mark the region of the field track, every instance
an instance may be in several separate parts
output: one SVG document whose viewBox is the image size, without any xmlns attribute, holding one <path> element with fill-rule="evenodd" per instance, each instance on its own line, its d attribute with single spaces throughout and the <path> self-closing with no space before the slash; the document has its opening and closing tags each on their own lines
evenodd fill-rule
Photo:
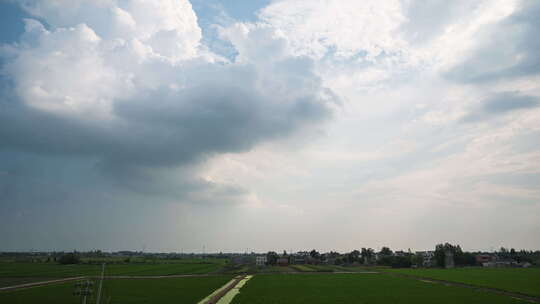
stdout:
<svg viewBox="0 0 540 304">
<path fill-rule="evenodd" d="M 508 291 L 501 289 L 495 288 L 462 283 L 451 281 L 436 279 L 425 277 L 406 274 L 394 273 L 382 272 L 382 273 L 390 276 L 399 277 L 409 278 L 418 280 L 423 282 L 441 284 L 451 286 L 457 286 L 476 290 L 504 295 L 519 299 L 533 303 L 540 303 L 540 297 L 530 295 L 517 292 Z"/>
<path fill-rule="evenodd" d="M 203 303 L 205 304 L 215 304 L 231 290 L 241 281 L 246 277 L 245 275 L 241 275 L 241 276 L 236 277 L 231 283 L 224 288 L 219 290 L 216 294 L 212 295 L 209 300 Z"/>
<path fill-rule="evenodd" d="M 70 277 L 72 278 L 67 278 L 52 280 L 36 282 L 22 284 L 0 288 L 0 291 L 6 291 L 20 289 L 36 287 L 41 286 L 67 282 L 80 280 L 88 278 L 86 277 Z"/>
<path fill-rule="evenodd" d="M 48 285 L 80 280 L 88 279 L 92 279 L 96 280 L 100 278 L 99 276 L 81 276 L 79 277 L 74 277 L 52 280 L 34 282 L 4 287 L 0 287 L 0 291 L 7 291 L 12 290 L 29 288 Z M 193 277 L 197 277 L 220 276 L 216 274 L 186 274 L 184 275 L 150 276 L 106 276 L 103 278 L 107 280 L 114 279 L 161 279 L 172 278 Z"/>
</svg>

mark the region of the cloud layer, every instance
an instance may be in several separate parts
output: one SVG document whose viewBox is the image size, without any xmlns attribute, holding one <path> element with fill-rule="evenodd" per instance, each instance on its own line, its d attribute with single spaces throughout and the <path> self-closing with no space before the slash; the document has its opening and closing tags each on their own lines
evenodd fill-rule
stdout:
<svg viewBox="0 0 540 304">
<path fill-rule="evenodd" d="M 160 167 L 174 167 L 192 165 L 217 153 L 247 151 L 258 143 L 288 135 L 307 126 L 327 119 L 330 115 L 330 107 L 335 101 L 330 91 L 323 86 L 318 76 L 314 74 L 312 61 L 307 58 L 282 56 L 270 62 L 229 62 L 207 51 L 200 45 L 201 33 L 188 1 L 100 1 L 96 2 L 74 1 L 60 11 L 58 2 L 28 1 L 24 6 L 30 13 L 47 21 L 49 30 L 36 20 L 26 20 L 26 31 L 18 44 L 3 46 L 7 59 L 3 69 L 12 85 L 5 90 L 4 109 L 2 113 L 2 147 L 30 153 L 82 156 L 93 159 L 107 171 Z M 241 37 L 236 43 L 250 43 L 250 37 Z M 270 38 L 268 43 L 283 43 L 278 39 Z"/>
<path fill-rule="evenodd" d="M 236 21 L 223 10 L 218 17 L 200 22 L 188 0 L 151 0 L 47 1 L 27 0 L 18 3 L 33 17 L 25 20 L 25 31 L 16 43 L 1 45 L 0 128 L 0 227 L 7 230 L 6 249 L 26 247 L 99 246 L 119 249 L 124 246 L 135 248 L 152 238 L 155 249 L 198 249 L 203 241 L 221 250 L 244 250 L 246 244 L 257 249 L 347 249 L 387 245 L 425 249 L 440 241 L 458 242 L 471 249 L 488 249 L 492 246 L 538 247 L 540 161 L 539 46 L 535 35 L 539 28 L 540 6 L 536 1 L 349 1 L 329 0 L 313 1 L 277 0 L 252 13 L 256 20 Z M 352 231 L 373 231 L 372 227 L 386 227 L 384 233 L 361 233 L 344 241 L 333 237 Z M 88 229 L 97 217 L 104 227 L 93 234 Z M 87 227 L 66 233 L 64 228 L 78 221 Z M 51 226 L 49 233 L 37 234 L 34 223 Z M 223 227 L 218 231 L 207 228 L 207 221 Z M 82 244 L 76 240 L 82 235 L 94 245 Z M 17 233 L 13 227 L 27 224 L 28 229 Z M 125 237 L 132 229 L 142 237 Z M 106 230 L 115 232 L 99 242 Z M 219 3 L 207 13 L 220 12 Z M 55 215 L 49 208 L 64 210 Z"/>
</svg>

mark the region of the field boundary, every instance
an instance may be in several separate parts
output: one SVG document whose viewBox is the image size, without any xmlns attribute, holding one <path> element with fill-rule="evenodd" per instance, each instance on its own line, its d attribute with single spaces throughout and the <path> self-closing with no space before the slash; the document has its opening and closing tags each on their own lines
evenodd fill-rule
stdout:
<svg viewBox="0 0 540 304">
<path fill-rule="evenodd" d="M 247 275 L 240 275 L 242 276 L 238 276 L 220 288 L 215 291 L 211 294 L 199 302 L 198 304 L 215 304 L 225 295 L 231 290 L 240 282 L 247 277 L 245 276 Z"/>
<path fill-rule="evenodd" d="M 540 297 L 535 296 L 518 292 L 510 291 L 497 288 L 477 285 L 464 283 L 453 281 L 444 280 L 421 276 L 400 273 L 380 272 L 384 274 L 397 277 L 401 277 L 415 279 L 422 282 L 427 283 L 434 283 L 441 284 L 449 286 L 456 286 L 463 287 L 480 291 L 488 292 L 508 296 L 529 302 L 534 303 L 540 303 Z"/>
<path fill-rule="evenodd" d="M 240 293 L 240 289 L 254 276 L 252 275 L 248 275 L 241 280 L 219 299 L 216 304 L 227 304 L 231 303 L 235 296 Z"/>
<path fill-rule="evenodd" d="M 88 278 L 83 276 L 84 277 L 74 277 L 52 280 L 35 282 L 16 285 L 4 287 L 0 287 L 0 291 L 9 291 L 13 290 L 29 288 L 55 284 L 68 282 L 73 281 L 82 280 Z"/>
<path fill-rule="evenodd" d="M 55 279 L 53 280 L 39 281 L 28 283 L 13 285 L 12 286 L 0 287 L 0 292 L 21 289 L 44 286 L 49 285 L 62 283 L 79 280 L 98 280 L 102 277 L 98 276 L 81 276 L 77 277 L 72 277 Z M 104 276 L 104 280 L 128 279 L 132 279 L 136 280 L 141 279 L 162 279 L 173 278 L 196 277 L 207 277 L 226 276 L 226 274 L 184 274 L 182 275 L 174 275 L 152 276 Z"/>
</svg>

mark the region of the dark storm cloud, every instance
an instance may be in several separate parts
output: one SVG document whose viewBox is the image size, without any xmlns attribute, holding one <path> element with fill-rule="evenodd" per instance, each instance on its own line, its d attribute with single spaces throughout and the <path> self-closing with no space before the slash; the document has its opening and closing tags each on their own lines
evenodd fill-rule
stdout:
<svg viewBox="0 0 540 304">
<path fill-rule="evenodd" d="M 20 101 L 5 81 L 0 116 L 0 151 L 12 151 L 52 157 L 73 157 L 76 161 L 63 163 L 52 162 L 61 167 L 76 162 L 88 164 L 81 167 L 71 165 L 73 169 L 66 176 L 72 175 L 83 184 L 84 175 L 91 175 L 90 182 L 94 188 L 108 191 L 118 186 L 140 194 L 182 199 L 199 200 L 197 192 L 207 192 L 223 199 L 244 194 L 245 190 L 233 185 L 222 185 L 196 178 L 194 168 L 200 161 L 216 154 L 247 151 L 259 143 L 288 135 L 311 124 L 320 122 L 330 117 L 329 103 L 332 99 L 321 97 L 321 87 L 306 91 L 295 98 L 279 94 L 269 95 L 256 89 L 253 83 L 260 75 L 251 65 L 238 68 L 219 67 L 205 67 L 207 76 L 195 71 L 189 80 L 191 84 L 188 88 L 177 90 L 166 87 L 141 90 L 137 96 L 128 100 L 116 100 L 113 110 L 115 119 L 93 120 L 82 120 L 73 116 L 49 113 L 28 106 Z M 295 77 L 317 84 L 320 80 L 313 75 L 309 64 L 293 65 L 290 60 L 275 64 L 289 65 L 294 72 Z M 3 199 L 13 200 L 14 195 L 8 195 L 6 191 L 17 192 L 18 186 L 12 185 L 3 193 Z M 169 168 L 178 168 L 182 173 L 168 173 Z M 93 171 L 98 171 L 105 179 L 100 181 Z M 39 187 L 29 187 L 28 191 L 41 191 Z M 50 162 L 46 158 L 39 158 L 39 162 Z M 281 72 L 288 71 L 285 65 Z"/>
<path fill-rule="evenodd" d="M 538 97 L 522 95 L 517 92 L 504 92 L 496 95 L 481 102 L 480 105 L 473 110 L 466 116 L 463 119 L 464 122 L 471 122 L 484 120 L 518 110 L 524 110 L 537 107 L 540 105 L 540 101 Z"/>
<path fill-rule="evenodd" d="M 540 41 L 537 37 L 540 29 L 540 1 L 522 1 L 518 9 L 506 19 L 483 32 L 480 41 L 480 46 L 466 59 L 447 73 L 447 77 L 457 82 L 478 83 L 536 75 L 540 74 Z"/>
<path fill-rule="evenodd" d="M 95 156 L 111 163 L 140 166 L 163 166 L 189 164 L 216 153 L 237 152 L 245 151 L 262 141 L 286 135 L 310 123 L 319 122 L 329 117 L 330 113 L 327 102 L 316 95 L 305 95 L 293 100 L 273 100 L 250 87 L 230 86 L 215 82 L 201 84 L 185 90 L 175 91 L 164 88 L 141 93 L 136 99 L 118 101 L 113 110 L 118 119 L 99 121 L 83 121 L 67 116 L 59 116 L 30 108 L 12 99 L 1 103 L 4 110 L 0 114 L 0 148 L 7 149 L 13 148 L 36 153 Z M 276 95 L 276 99 L 285 98 Z"/>
</svg>

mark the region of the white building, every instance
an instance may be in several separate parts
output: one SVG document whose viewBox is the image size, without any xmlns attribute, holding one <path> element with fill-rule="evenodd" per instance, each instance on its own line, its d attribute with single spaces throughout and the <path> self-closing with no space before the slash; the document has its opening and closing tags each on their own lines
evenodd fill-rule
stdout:
<svg viewBox="0 0 540 304">
<path fill-rule="evenodd" d="M 267 262 L 267 256 L 263 255 L 265 256 L 257 256 L 256 259 L 256 265 L 259 266 L 265 266 Z"/>
<path fill-rule="evenodd" d="M 428 267 L 429 267 L 433 266 L 435 262 L 434 259 L 434 251 L 417 251 L 416 254 L 422 256 L 423 258 L 423 262 L 421 266 Z"/>
</svg>

